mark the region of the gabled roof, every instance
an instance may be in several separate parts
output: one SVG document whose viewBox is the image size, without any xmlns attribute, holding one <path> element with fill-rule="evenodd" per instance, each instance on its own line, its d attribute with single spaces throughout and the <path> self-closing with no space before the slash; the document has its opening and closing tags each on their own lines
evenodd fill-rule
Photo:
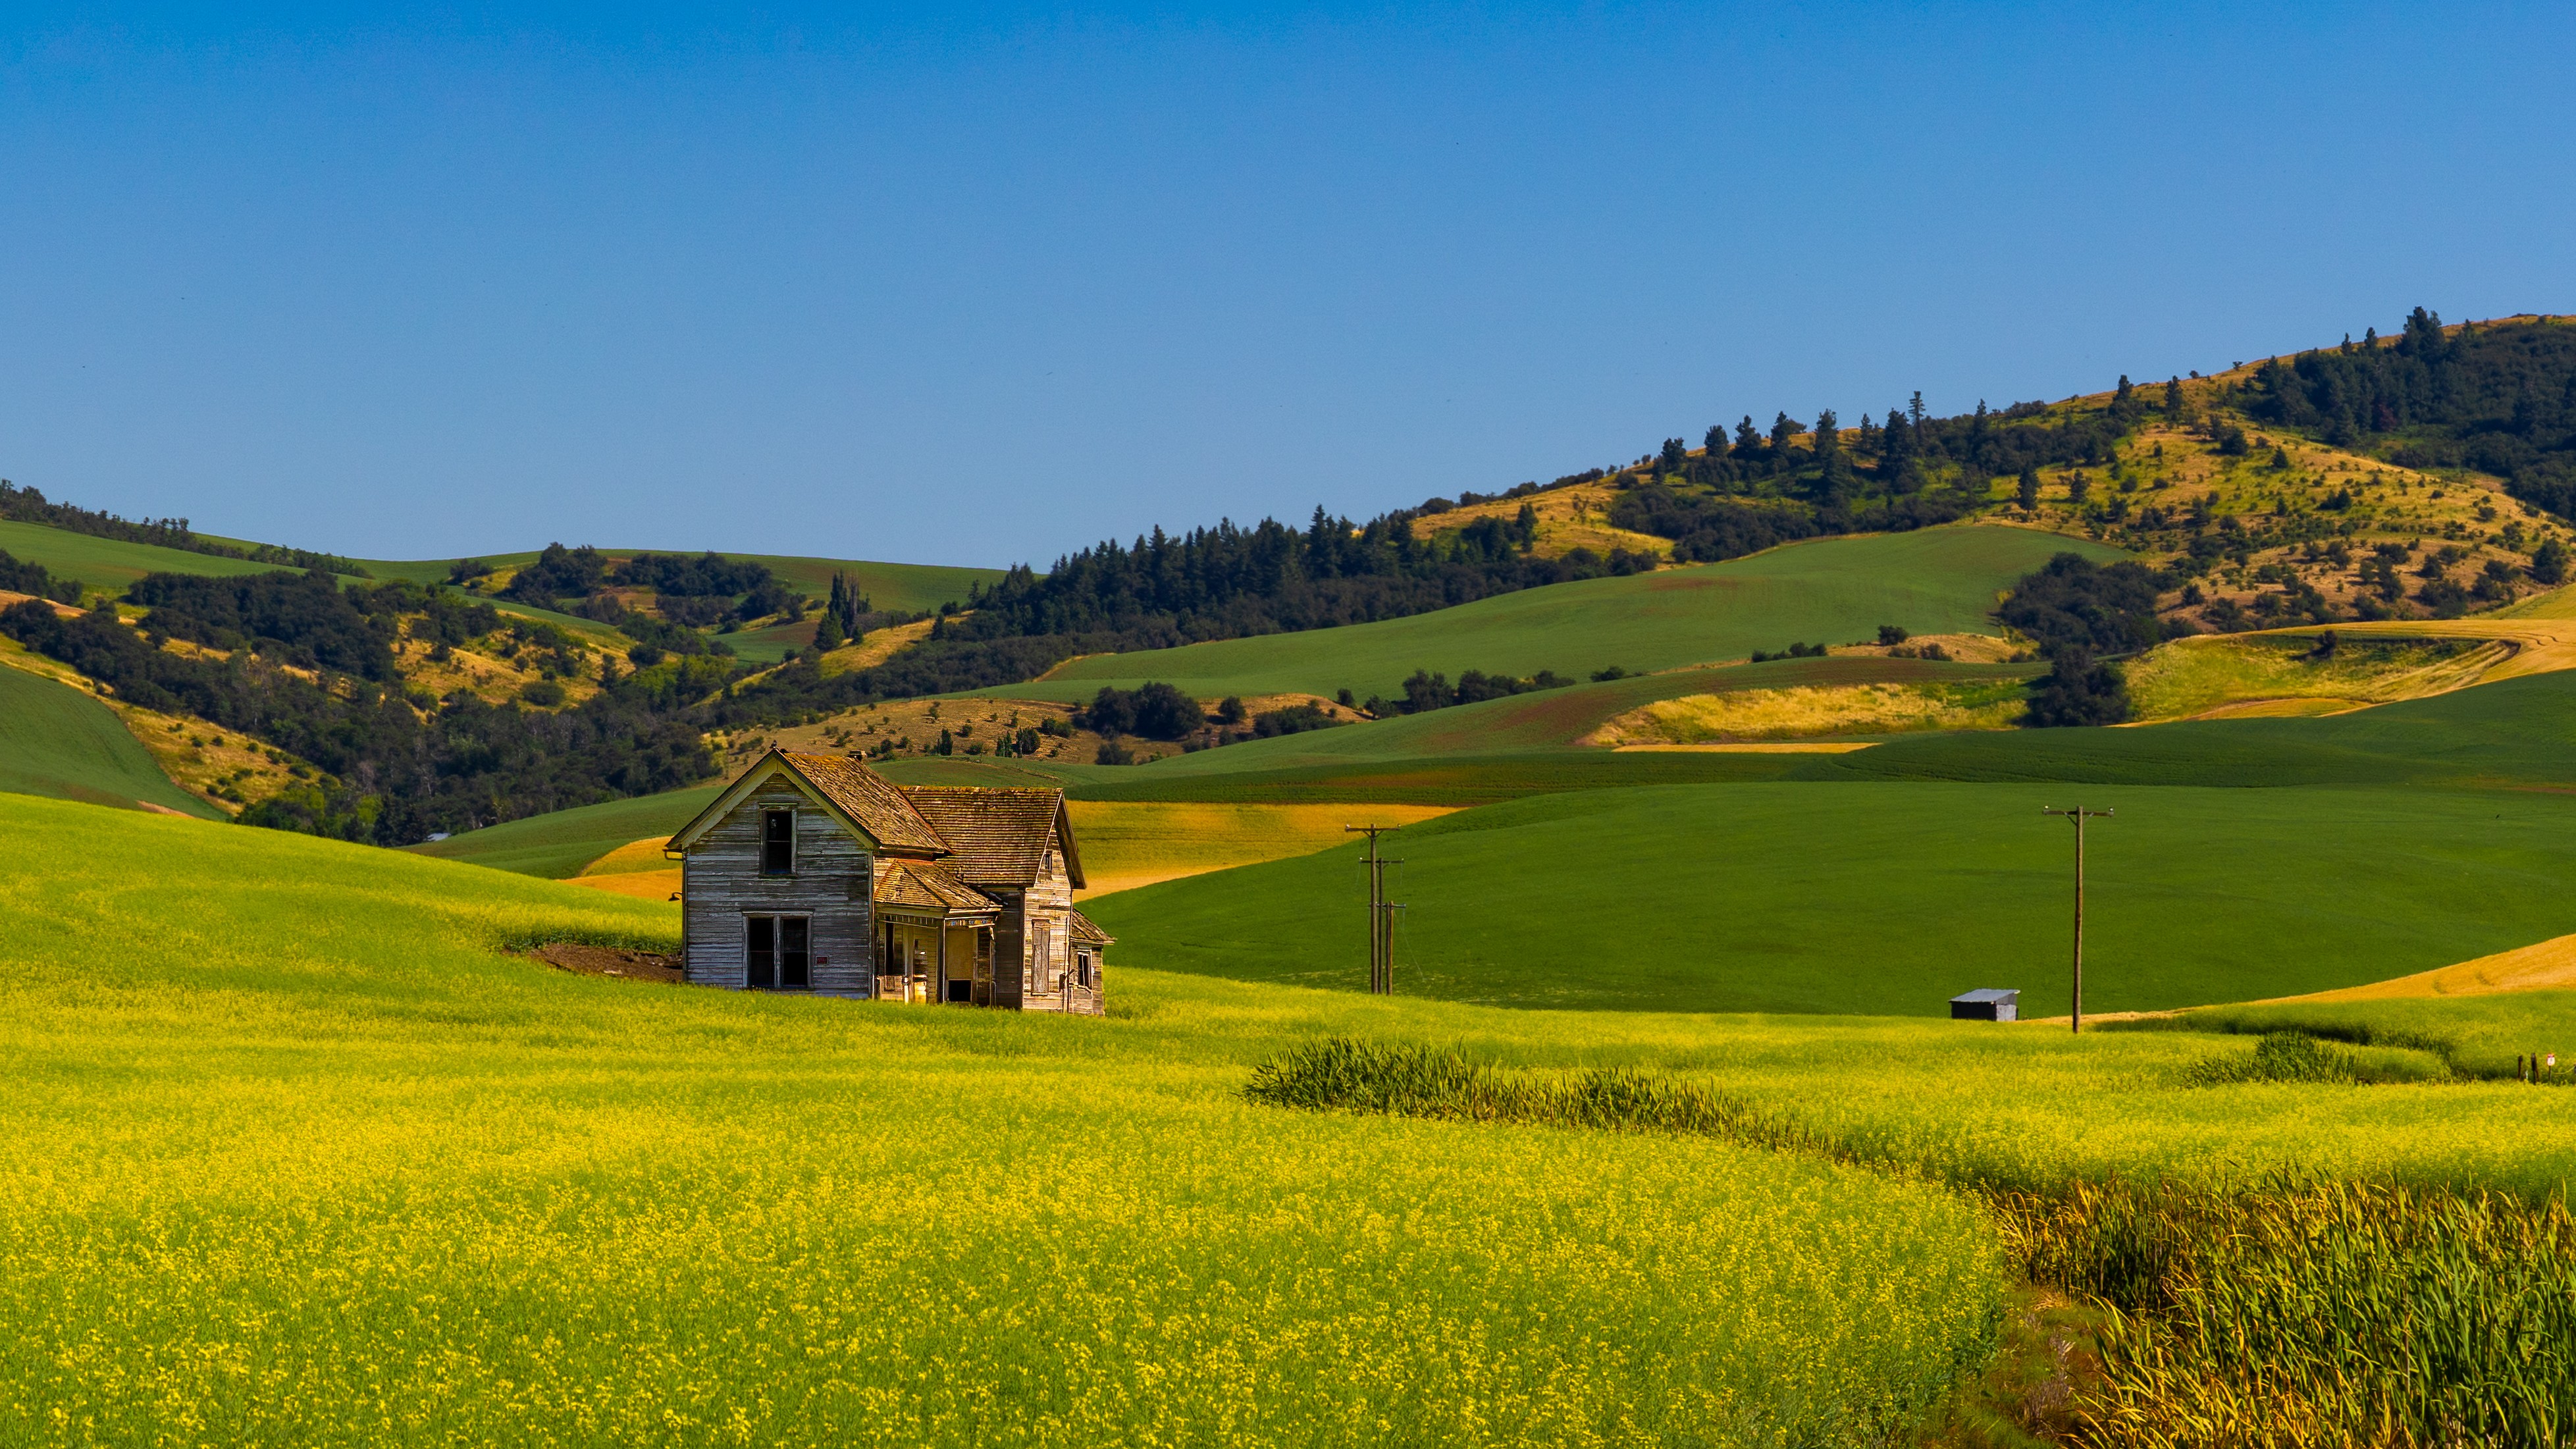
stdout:
<svg viewBox="0 0 2576 1449">
<path fill-rule="evenodd" d="M 1115 938 L 1108 935 L 1078 910 L 1070 910 L 1069 915 L 1070 932 L 1073 940 L 1080 945 L 1103 946 L 1113 943 Z"/>
<path fill-rule="evenodd" d="M 971 887 L 939 863 L 880 856 L 875 867 L 875 901 L 882 906 L 908 907 L 947 913 L 998 912 L 1001 904 Z"/>
<path fill-rule="evenodd" d="M 1035 883 L 1046 849 L 1060 842 L 1072 885 L 1086 885 L 1061 789 L 907 786 L 901 790 L 921 816 L 928 820 L 955 853 L 944 863 L 962 879 L 979 886 L 1025 889 Z"/>
<path fill-rule="evenodd" d="M 884 848 L 946 854 L 952 847 L 941 830 L 914 808 L 905 791 L 857 761 L 843 756 L 779 751 L 782 757 Z"/>
<path fill-rule="evenodd" d="M 885 850 L 933 856 L 949 854 L 948 844 L 897 787 L 858 762 L 838 756 L 783 751 L 773 748 L 671 838 L 666 849 L 684 849 L 740 805 L 741 801 L 763 783 L 783 775 L 838 814 L 853 830 Z"/>
</svg>

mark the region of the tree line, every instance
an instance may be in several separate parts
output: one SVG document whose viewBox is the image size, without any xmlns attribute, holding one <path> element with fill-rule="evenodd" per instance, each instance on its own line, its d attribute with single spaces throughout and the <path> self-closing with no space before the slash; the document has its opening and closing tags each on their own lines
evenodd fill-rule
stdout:
<svg viewBox="0 0 2576 1449">
<path fill-rule="evenodd" d="M 2314 433 L 2335 446 L 2373 446 L 2392 462 L 2415 468 L 2465 467 L 2502 477 L 2513 495 L 2562 517 L 2576 518 L 2576 327 L 2564 322 L 2519 322 L 2446 331 L 2437 315 L 2419 306 L 2392 340 L 2367 329 L 2361 341 L 2269 360 L 2231 398 L 2238 407 L 2258 419 Z"/>
<path fill-rule="evenodd" d="M 128 520 L 116 514 L 48 500 L 40 490 L 0 479 L 0 519 L 38 524 L 86 535 L 301 569 L 317 568 L 350 577 L 370 577 L 366 569 L 351 559 L 336 555 L 263 544 L 240 547 L 195 535 L 187 518 Z"/>
</svg>

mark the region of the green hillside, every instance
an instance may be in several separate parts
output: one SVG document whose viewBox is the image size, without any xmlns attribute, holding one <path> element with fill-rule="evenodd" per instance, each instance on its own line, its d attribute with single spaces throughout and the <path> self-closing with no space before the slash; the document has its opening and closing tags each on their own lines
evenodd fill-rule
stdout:
<svg viewBox="0 0 2576 1449">
<path fill-rule="evenodd" d="M 0 666 L 0 791 L 46 796 L 128 807 L 140 801 L 204 818 L 221 818 L 217 810 L 171 783 L 113 712 L 83 691 L 17 668 Z"/>
<path fill-rule="evenodd" d="M 2039 809 L 2076 803 L 2119 810 L 2089 833 L 2087 1008 L 2101 1011 L 2169 1008 L 2309 992 L 2403 975 L 2576 930 L 2576 900 L 2562 886 L 2576 868 L 2576 798 L 2547 793 L 2294 789 L 2259 790 L 1991 785 L 1751 783 L 1541 795 L 1405 828 L 1386 848 L 1402 860 L 1389 894 L 1403 903 L 1400 987 L 1425 996 L 1528 1007 L 1938 1014 L 1959 990 L 2020 987 L 2026 1016 L 2066 1011 L 2072 833 Z M 1269 982 L 1356 987 L 1364 957 L 1364 892 L 1353 848 L 1121 892 L 1086 905 L 1133 963 Z"/>
<path fill-rule="evenodd" d="M 58 577 L 70 577 L 92 587 L 116 592 L 148 573 L 161 572 L 233 576 L 273 572 L 282 566 L 100 537 L 32 523 L 0 520 L 0 549 L 21 560 L 40 564 Z"/>
<path fill-rule="evenodd" d="M 721 792 L 721 785 L 702 786 L 558 811 L 454 835 L 444 841 L 405 847 L 406 852 L 551 879 L 564 879 L 577 874 L 584 865 L 615 848 L 657 833 L 668 835 L 692 818 Z"/>
<path fill-rule="evenodd" d="M 1569 749 L 1612 717 L 1651 702 L 1699 694 L 1879 683 L 1924 684 L 2027 680 L 2045 672 L 2045 665 L 1984 665 L 1864 656 L 1791 659 L 1669 672 L 1539 691 L 1417 714 L 1167 756 L 1135 769 L 1136 784 L 1326 765 Z"/>
<path fill-rule="evenodd" d="M 1014 696 L 1077 700 L 1105 685 L 1163 680 L 1203 698 L 1283 692 L 1397 694 L 1404 676 L 1421 667 L 1454 676 L 1468 668 L 1528 675 L 1545 668 L 1580 678 L 1610 665 L 1640 672 L 1744 658 L 1756 649 L 1778 650 L 1793 642 L 1845 643 L 1871 637 L 1879 624 L 1896 623 L 1917 633 L 1996 632 L 1990 613 L 2000 591 L 2062 550 L 2102 560 L 2121 556 L 2101 545 L 2025 529 L 1965 526 L 1803 543 L 1720 564 L 1561 584 L 1493 597 L 1438 612 L 1340 628 L 1246 638 L 1073 661 L 1038 683 L 1009 686 Z"/>
<path fill-rule="evenodd" d="M 2557 672 L 2508 680 L 2442 695 L 2327 717 L 2193 721 L 2132 728 L 2037 730 L 1985 735 L 1968 733 L 1896 741 L 1856 754 L 1813 761 L 1802 773 L 1811 778 L 2101 782 L 2240 786 L 2422 783 L 2576 785 L 2576 672 Z"/>
</svg>

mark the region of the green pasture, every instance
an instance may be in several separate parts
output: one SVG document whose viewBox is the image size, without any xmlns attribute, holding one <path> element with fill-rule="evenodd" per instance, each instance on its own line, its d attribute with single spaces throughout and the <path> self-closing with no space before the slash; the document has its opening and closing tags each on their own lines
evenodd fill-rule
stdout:
<svg viewBox="0 0 2576 1449">
<path fill-rule="evenodd" d="M 2242 1034 L 2288 1031 L 2364 1047 L 2387 1047 L 2428 1052 L 2456 1073 L 2490 1079 L 2512 1078 L 2517 1057 L 2557 1055 L 2563 1081 L 2576 1082 L 2576 991 L 2552 990 L 2466 996 L 2228 1005 L 2122 1024 L 2122 1030 L 2180 1030 Z"/>
<path fill-rule="evenodd" d="M 1878 624 L 1898 624 L 1918 633 L 1995 632 L 1991 614 L 2000 591 L 2062 550 L 2104 560 L 2122 556 L 2106 546 L 2031 530 L 1985 526 L 1952 526 L 1899 534 L 1817 540 L 1723 563 L 1550 586 L 1400 619 L 1076 660 L 1039 683 L 1009 685 L 1012 696 L 1077 700 L 1105 685 L 1165 680 L 1201 698 L 1286 692 L 1393 694 L 1417 667 L 1456 677 L 1467 668 L 1529 676 L 1544 668 L 1578 678 L 1610 666 L 1645 672 L 1737 659 L 1797 642 L 1845 643 L 1874 638 Z"/>
<path fill-rule="evenodd" d="M 1614 752 L 1606 750 L 1561 750 L 1529 754 L 1355 761 L 1235 772 L 1157 775 L 1153 768 L 1097 769 L 1067 788 L 1070 795 L 1081 799 L 1282 804 L 1311 803 L 1481 805 L 1533 795 L 1633 787 L 1792 779 L 1812 756 L 1776 753 L 1688 752 Z"/>
<path fill-rule="evenodd" d="M 1430 997 L 1528 1007 L 1929 1015 L 1968 988 L 2019 987 L 2026 1017 L 2067 1011 L 2072 837 L 2042 806 L 2117 808 L 2088 832 L 2087 1009 L 2155 1010 L 2296 994 L 2386 979 L 2576 931 L 2576 797 L 2536 792 L 2287 788 L 2268 790 L 2019 785 L 1749 783 L 1541 795 L 1455 814 L 1390 835 L 1390 898 L 1405 904 L 1399 928 L 1399 989 Z M 1356 847 L 1101 896 L 1084 908 L 1116 937 L 1123 962 L 1258 981 L 1356 989 L 1364 977 L 1364 891 Z"/>
<path fill-rule="evenodd" d="M 115 593 L 149 573 L 162 572 L 219 576 L 233 576 L 277 572 L 284 566 L 93 536 L 38 524 L 0 520 L 0 548 L 18 559 L 42 565 L 57 577 L 73 577 L 87 586 Z"/>
<path fill-rule="evenodd" d="M 720 793 L 721 785 L 712 784 L 560 811 L 453 835 L 448 840 L 406 847 L 408 853 L 552 879 L 563 879 L 578 874 L 583 866 L 616 848 L 651 835 L 672 833 L 691 819 Z"/>
<path fill-rule="evenodd" d="M 1968 1200 L 1931 1184 L 1706 1140 L 1282 1113 L 1239 1096 L 1252 1063 L 1319 1030 L 1467 1033 L 1559 1053 L 1593 1050 L 1592 1018 L 1537 1018 L 1130 972 L 1106 1021 L 657 987 L 560 973 L 502 949 L 548 938 L 670 945 L 677 910 L 474 867 L 262 831 L 0 796 L 0 831 L 54 847 L 0 857 L 0 1039 L 11 1063 L 0 1180 L 0 1441 L 221 1443 L 1587 1444 L 1889 1442 L 1993 1351 L 2004 1255 Z M 2182 1037 L 2124 1042 L 2126 1059 L 2181 1060 L 2226 1044 Z M 1656 1031 L 1715 1040 L 1723 1026 L 1661 1017 Z"/>
<path fill-rule="evenodd" d="M 18 668 L 0 666 L 0 791 L 127 807 L 142 801 L 208 819 L 222 818 L 217 810 L 173 784 L 111 710 L 83 691 Z"/>
<path fill-rule="evenodd" d="M 2129 728 L 2030 730 L 1904 738 L 1858 753 L 1813 759 L 1801 775 L 1816 780 L 1947 780 L 2267 786 L 2313 784 L 2474 784 L 2556 786 L 2576 784 L 2576 671 L 2522 677 L 2437 696 L 2327 717 L 2192 721 Z"/>
</svg>

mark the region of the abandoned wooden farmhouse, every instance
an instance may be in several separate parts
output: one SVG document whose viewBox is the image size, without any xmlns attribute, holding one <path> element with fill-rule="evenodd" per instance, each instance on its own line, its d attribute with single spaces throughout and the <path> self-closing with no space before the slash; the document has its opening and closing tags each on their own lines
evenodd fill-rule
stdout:
<svg viewBox="0 0 2576 1449">
<path fill-rule="evenodd" d="M 1072 906 L 1072 894 L 1085 880 L 1061 790 L 897 785 L 852 758 L 772 749 L 667 843 L 666 853 L 681 858 L 685 973 L 690 983 L 910 1002 L 962 1004 L 1098 1015 L 1104 1008 L 1102 952 L 1111 940 Z"/>
</svg>

